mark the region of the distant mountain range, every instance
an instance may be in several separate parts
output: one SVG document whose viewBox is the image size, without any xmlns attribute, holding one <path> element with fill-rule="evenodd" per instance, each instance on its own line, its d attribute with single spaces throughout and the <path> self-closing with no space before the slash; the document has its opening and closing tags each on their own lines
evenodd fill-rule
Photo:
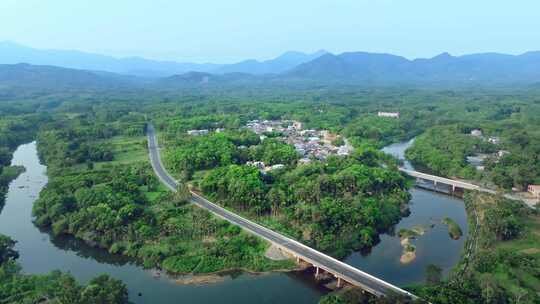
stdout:
<svg viewBox="0 0 540 304">
<path fill-rule="evenodd" d="M 96 87 L 143 86 L 147 88 L 188 87 L 237 84 L 244 85 L 254 84 L 263 85 L 278 83 L 288 85 L 293 83 L 348 84 L 365 86 L 380 85 L 452 86 L 523 85 L 536 88 L 540 82 L 540 52 L 530 52 L 520 55 L 512 55 L 489 53 L 455 56 L 446 53 L 427 59 L 417 59 L 411 60 L 397 55 L 360 52 L 350 52 L 337 55 L 322 51 L 311 54 L 288 52 L 272 60 L 262 61 L 249 60 L 229 65 L 181 63 L 148 60 L 140 58 L 117 59 L 112 57 L 69 51 L 45 51 L 32 49 L 9 43 L 0 43 L 0 63 L 28 62 L 32 64 L 0 64 L 0 89 L 5 86 L 30 87 Z"/>
<path fill-rule="evenodd" d="M 211 72 L 224 73 L 243 73 L 259 75 L 264 74 L 277 74 L 285 72 L 299 65 L 313 60 L 327 53 L 325 50 L 321 50 L 311 54 L 307 54 L 299 52 L 292 52 L 294 51 L 287 52 L 280 56 L 274 59 L 264 61 L 250 60 L 243 61 L 235 64 L 225 65 Z"/>
<path fill-rule="evenodd" d="M 338 55 L 326 54 L 309 62 L 300 65 L 286 73 L 287 77 L 302 79 L 314 79 L 322 81 L 340 81 L 369 84 L 393 84 L 397 83 L 412 84 L 496 84 L 533 83 L 540 81 L 540 52 L 529 52 L 518 56 L 494 53 L 488 53 L 459 56 L 452 56 L 448 53 L 444 53 L 429 59 L 420 59 L 410 60 L 396 55 L 359 52 L 352 52 Z"/>
<path fill-rule="evenodd" d="M 208 72 L 220 74 L 237 72 L 255 74 L 281 73 L 313 59 L 326 53 L 324 50 L 311 54 L 306 54 L 299 52 L 288 52 L 274 59 L 265 61 L 248 60 L 233 64 L 213 64 L 181 63 L 170 61 L 161 61 L 151 60 L 139 57 L 120 58 L 77 51 L 61 50 L 43 50 L 28 47 L 11 42 L 0 42 L 0 64 L 9 64 L 26 63 L 36 65 L 46 65 L 77 69 L 102 71 L 144 77 L 165 77 L 190 72 Z"/>
<path fill-rule="evenodd" d="M 3 87 L 35 88 L 42 89 L 47 89 L 84 88 L 111 88 L 125 86 L 131 86 L 137 83 L 142 83 L 134 77 L 104 72 L 100 72 L 70 69 L 66 68 L 51 66 L 43 66 L 24 64 L 20 64 L 8 65 L 0 64 L 0 92 Z"/>
</svg>

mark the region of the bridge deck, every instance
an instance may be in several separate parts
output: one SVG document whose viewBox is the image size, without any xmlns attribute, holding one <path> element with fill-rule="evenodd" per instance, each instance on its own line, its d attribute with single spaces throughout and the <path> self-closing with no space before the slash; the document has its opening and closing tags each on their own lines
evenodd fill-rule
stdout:
<svg viewBox="0 0 540 304">
<path fill-rule="evenodd" d="M 400 171 L 410 176 L 439 183 L 441 183 L 461 188 L 469 190 L 474 190 L 493 194 L 497 192 L 490 189 L 483 188 L 477 185 L 470 183 L 451 179 L 437 176 L 416 171 L 403 168 L 399 168 Z"/>
<path fill-rule="evenodd" d="M 239 226 L 245 230 L 272 243 L 305 261 L 330 273 L 377 296 L 382 296 L 392 293 L 402 294 L 413 298 L 417 298 L 413 294 L 340 261 L 276 232 L 244 218 L 217 205 L 207 200 L 196 193 L 192 193 L 192 197 L 191 201 L 195 204 L 230 222 Z M 176 192 L 177 183 L 164 168 L 161 161 L 158 144 L 153 126 L 149 123 L 148 128 L 148 142 L 149 154 L 152 166 L 159 179 L 171 190 Z"/>
</svg>

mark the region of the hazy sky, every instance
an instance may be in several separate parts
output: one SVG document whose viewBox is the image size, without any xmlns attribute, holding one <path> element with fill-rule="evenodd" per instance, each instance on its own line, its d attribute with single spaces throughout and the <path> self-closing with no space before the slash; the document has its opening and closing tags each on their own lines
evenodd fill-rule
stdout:
<svg viewBox="0 0 540 304">
<path fill-rule="evenodd" d="M 387 52 L 410 57 L 429 57 L 445 51 L 456 54 L 491 51 L 510 53 L 520 53 L 531 50 L 540 50 L 540 1 L 536 0 L 291 0 L 213 0 L 194 0 L 188 1 L 154 0 L 0 0 L 0 41 L 8 40 L 39 48 L 74 49 L 120 56 L 138 55 L 151 58 L 193 61 L 229 62 L 247 58 L 266 59 L 288 50 L 296 50 L 310 52 L 323 49 L 336 53 L 347 51 Z"/>
</svg>

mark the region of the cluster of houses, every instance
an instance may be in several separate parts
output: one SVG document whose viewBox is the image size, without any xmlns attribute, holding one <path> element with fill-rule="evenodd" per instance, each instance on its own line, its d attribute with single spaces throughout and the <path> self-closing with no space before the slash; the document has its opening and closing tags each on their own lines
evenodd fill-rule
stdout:
<svg viewBox="0 0 540 304">
<path fill-rule="evenodd" d="M 354 150 L 345 138 L 343 145 L 337 146 L 332 144 L 335 139 L 337 139 L 337 135 L 335 135 L 326 130 L 317 130 L 311 129 L 303 130 L 301 122 L 289 120 L 252 120 L 247 123 L 246 127 L 258 134 L 263 141 L 266 137 L 265 133 L 279 133 L 279 138 L 285 142 L 295 147 L 296 151 L 303 157 L 299 161 L 300 164 L 309 163 L 312 158 L 323 160 L 332 155 L 348 155 Z"/>
<path fill-rule="evenodd" d="M 486 138 L 483 135 L 483 134 L 482 130 L 478 129 L 472 129 L 470 133 L 471 136 L 481 138 L 493 144 L 497 145 L 501 143 L 501 141 L 499 137 L 494 136 L 490 136 Z"/>
<path fill-rule="evenodd" d="M 472 156 L 467 156 L 467 162 L 475 167 L 476 169 L 481 171 L 484 170 L 483 161 L 489 158 L 494 158 L 497 163 L 501 158 L 510 153 L 509 151 L 503 150 L 499 150 L 495 153 L 491 154 L 479 154 Z M 501 142 L 500 138 L 495 136 L 484 137 L 482 130 L 478 129 L 474 129 L 470 131 L 470 136 L 479 138 L 484 140 L 495 145 L 499 145 Z"/>
</svg>

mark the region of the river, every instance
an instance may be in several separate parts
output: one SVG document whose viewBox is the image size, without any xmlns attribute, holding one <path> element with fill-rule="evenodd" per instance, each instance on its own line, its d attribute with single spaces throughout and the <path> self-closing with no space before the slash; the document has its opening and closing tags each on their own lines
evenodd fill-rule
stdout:
<svg viewBox="0 0 540 304">
<path fill-rule="evenodd" d="M 82 283 L 100 274 L 105 273 L 124 282 L 128 286 L 131 302 L 140 303 L 317 303 L 319 298 L 326 293 L 325 289 L 317 285 L 309 274 L 300 272 L 286 273 L 273 273 L 261 275 L 237 274 L 225 276 L 224 281 L 219 283 L 203 285 L 179 285 L 164 275 L 156 279 L 149 271 L 120 256 L 110 254 L 106 251 L 90 247 L 71 237 L 53 238 L 48 232 L 39 230 L 32 222 L 31 210 L 33 204 L 40 192 L 47 182 L 46 167 L 39 162 L 35 142 L 22 145 L 15 151 L 12 164 L 25 166 L 26 171 L 10 184 L 5 206 L 0 216 L 0 232 L 17 240 L 16 248 L 20 254 L 19 262 L 26 274 L 42 274 L 57 269 L 71 273 Z M 460 252 L 463 246 L 464 238 L 454 241 L 450 239 L 445 226 L 438 224 L 413 243 L 417 246 L 417 260 L 407 265 L 400 265 L 399 260 L 401 249 L 398 238 L 389 234 L 381 235 L 381 241 L 368 255 L 354 254 L 347 258 L 346 262 L 379 277 L 399 285 L 423 281 L 425 267 L 432 262 L 447 271 L 459 260 Z M 435 222 L 446 216 L 453 218 L 467 234 L 466 217 L 462 200 L 424 190 L 412 189 L 411 214 L 400 222 L 396 229 Z M 404 151 L 407 143 L 386 147 L 387 152 Z"/>
</svg>

